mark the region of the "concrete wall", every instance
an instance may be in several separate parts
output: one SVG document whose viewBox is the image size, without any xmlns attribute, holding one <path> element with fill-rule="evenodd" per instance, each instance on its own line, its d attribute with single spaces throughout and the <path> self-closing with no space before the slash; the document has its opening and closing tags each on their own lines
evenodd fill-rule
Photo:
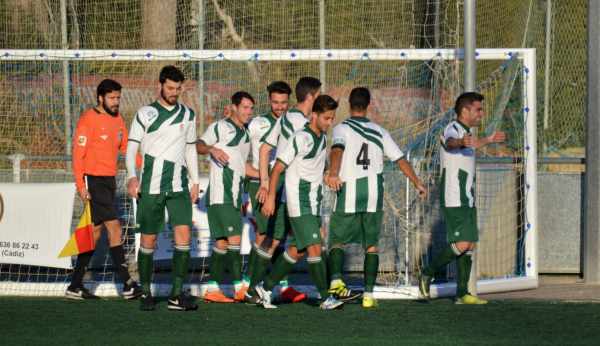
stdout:
<svg viewBox="0 0 600 346">
<path fill-rule="evenodd" d="M 582 214 L 583 198 L 582 194 L 583 174 L 579 173 L 561 173 L 539 172 L 538 177 L 538 192 L 539 242 L 539 273 L 581 273 L 580 261 L 581 251 Z"/>
</svg>

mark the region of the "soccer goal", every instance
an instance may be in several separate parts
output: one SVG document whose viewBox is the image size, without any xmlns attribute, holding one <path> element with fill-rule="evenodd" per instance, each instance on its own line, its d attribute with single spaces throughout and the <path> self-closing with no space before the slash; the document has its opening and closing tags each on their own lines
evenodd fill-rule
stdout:
<svg viewBox="0 0 600 346">
<path fill-rule="evenodd" d="M 418 297 L 417 278 L 420 270 L 445 243 L 444 225 L 439 212 L 438 192 L 439 164 L 439 136 L 443 128 L 454 116 L 452 109 L 455 98 L 460 94 L 463 64 L 460 50 L 438 49 L 224 50 L 0 50 L 0 84 L 2 96 L 0 104 L 0 183 L 29 183 L 72 182 L 69 163 L 72 131 L 80 111 L 95 104 L 95 86 L 104 78 L 117 79 L 123 86 L 121 112 L 129 126 L 137 109 L 157 96 L 157 76 L 161 66 L 175 63 L 188 77 L 180 100 L 196 110 L 200 134 L 210 122 L 221 117 L 231 94 L 240 89 L 250 92 L 257 100 L 257 114 L 268 110 L 265 86 L 273 80 L 284 80 L 293 86 L 300 76 L 318 76 L 323 82 L 323 91 L 340 101 L 336 123 L 349 116 L 348 94 L 353 87 L 366 85 L 373 93 L 369 116 L 390 131 L 430 190 L 429 199 L 421 203 L 404 176 L 390 164 L 385 171 L 385 215 L 380 244 L 380 269 L 374 296 L 387 299 L 413 299 Z M 486 119 L 476 133 L 483 135 L 501 129 L 508 134 L 508 141 L 477 153 L 477 202 L 480 237 L 474 273 L 479 293 L 537 288 L 536 127 L 535 49 L 477 49 L 477 90 L 485 96 Z M 0 257 L 0 295 L 62 296 L 71 274 L 71 269 L 15 263 L 8 257 Z M 200 294 L 207 277 L 210 244 L 207 228 L 198 226 L 194 233 L 194 256 L 188 286 L 194 294 Z M 113 296 L 118 293 L 108 257 L 100 244 L 86 279 L 98 295 Z M 125 193 L 124 171 L 119 171 L 119 207 L 131 272 L 136 275 L 134 224 L 132 206 Z M 155 289 L 158 294 L 167 292 L 170 268 L 166 249 L 164 259 L 158 258 L 155 265 Z M 454 268 L 450 265 L 431 288 L 433 297 L 454 294 Z M 360 277 L 362 270 L 362 249 L 351 245 L 347 250 L 345 269 L 348 275 Z M 334 195 L 326 192 L 322 215 L 326 225 Z M 75 196 L 73 223 L 77 220 L 83 206 Z M 170 233 L 166 229 L 163 245 L 169 245 Z M 66 229 L 48 229 L 47 232 L 70 232 Z M 206 174 L 206 163 L 200 162 L 201 168 Z M 198 220 L 204 217 L 198 206 Z"/>
</svg>

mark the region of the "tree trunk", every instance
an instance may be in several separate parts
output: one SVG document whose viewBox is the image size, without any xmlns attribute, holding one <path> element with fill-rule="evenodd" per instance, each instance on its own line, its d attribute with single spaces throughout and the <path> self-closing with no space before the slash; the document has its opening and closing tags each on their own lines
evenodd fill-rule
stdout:
<svg viewBox="0 0 600 346">
<path fill-rule="evenodd" d="M 51 26 L 56 24 L 54 20 L 57 16 L 49 12 L 51 9 L 45 1 L 37 0 L 7 0 L 6 5 L 11 17 L 10 22 L 10 26 L 13 37 L 12 42 L 8 42 L 11 47 L 20 48 L 58 48 L 60 45 L 60 41 L 54 41 L 58 38 L 55 31 Z M 29 29 L 28 23 L 34 22 L 35 33 L 25 31 Z M 46 47 L 39 47 L 42 43 Z"/>
<path fill-rule="evenodd" d="M 176 18 L 177 0 L 143 0 L 143 48 L 152 49 L 174 49 L 176 46 Z"/>
</svg>

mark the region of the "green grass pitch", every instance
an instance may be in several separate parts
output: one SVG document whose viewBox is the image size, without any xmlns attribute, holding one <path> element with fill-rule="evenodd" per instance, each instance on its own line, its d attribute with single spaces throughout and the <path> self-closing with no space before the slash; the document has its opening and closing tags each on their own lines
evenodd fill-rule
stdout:
<svg viewBox="0 0 600 346">
<path fill-rule="evenodd" d="M 138 302 L 115 299 L 96 301 L 70 301 L 60 298 L 12 298 L 0 298 L 0 327 L 3 343 L 7 345 L 36 344 L 85 344 L 158 345 L 197 344 L 282 345 L 286 344 L 371 345 L 385 344 L 394 345 L 483 345 L 491 344 L 514 345 L 553 345 L 600 344 L 600 305 L 592 303 L 567 303 L 528 301 L 493 301 L 486 306 L 454 306 L 450 300 L 442 299 L 427 303 L 408 301 L 381 301 L 378 309 L 365 310 L 358 304 L 346 304 L 341 310 L 323 311 L 309 304 L 282 305 L 278 310 L 267 310 L 242 304 L 201 304 L 198 311 L 185 313 L 168 311 L 163 299 L 154 312 L 142 312 L 138 310 Z"/>
</svg>

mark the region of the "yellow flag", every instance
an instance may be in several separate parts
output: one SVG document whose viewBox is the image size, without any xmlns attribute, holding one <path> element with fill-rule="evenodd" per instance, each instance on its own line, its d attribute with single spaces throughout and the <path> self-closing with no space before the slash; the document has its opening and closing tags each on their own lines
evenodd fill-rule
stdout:
<svg viewBox="0 0 600 346">
<path fill-rule="evenodd" d="M 59 258 L 62 257 L 72 256 L 91 251 L 95 249 L 95 243 L 93 233 L 93 229 L 94 229 L 91 217 L 90 201 L 86 201 L 83 212 L 80 218 L 78 225 L 58 256 Z"/>
</svg>

